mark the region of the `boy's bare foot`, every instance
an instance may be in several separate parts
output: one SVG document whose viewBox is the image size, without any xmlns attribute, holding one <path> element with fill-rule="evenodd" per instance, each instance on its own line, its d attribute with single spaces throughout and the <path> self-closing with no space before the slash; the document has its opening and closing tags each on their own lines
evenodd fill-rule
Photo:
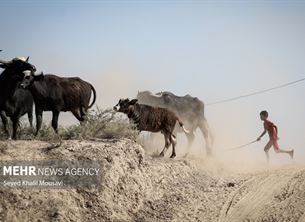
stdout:
<svg viewBox="0 0 305 222">
<path fill-rule="evenodd" d="M 294 150 L 291 150 L 289 154 L 291 158 L 292 160 L 294 156 Z"/>
</svg>

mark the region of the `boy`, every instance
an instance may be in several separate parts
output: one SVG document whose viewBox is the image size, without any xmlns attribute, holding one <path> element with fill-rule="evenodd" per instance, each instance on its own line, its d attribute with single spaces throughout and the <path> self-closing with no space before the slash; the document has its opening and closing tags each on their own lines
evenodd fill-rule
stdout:
<svg viewBox="0 0 305 222">
<path fill-rule="evenodd" d="M 273 146 L 276 153 L 286 153 L 290 155 L 291 159 L 293 158 L 294 150 L 287 151 L 285 150 L 280 149 L 277 140 L 279 139 L 277 135 L 278 134 L 278 130 L 276 126 L 270 121 L 268 119 L 268 113 L 267 111 L 263 111 L 261 112 L 260 113 L 260 118 L 263 122 L 264 120 L 264 131 L 257 139 L 257 141 L 261 141 L 260 140 L 268 131 L 269 137 L 269 141 L 266 145 L 264 149 L 264 150 L 266 154 L 267 160 L 269 163 L 269 154 L 268 152 L 271 147 L 272 146 Z"/>
</svg>

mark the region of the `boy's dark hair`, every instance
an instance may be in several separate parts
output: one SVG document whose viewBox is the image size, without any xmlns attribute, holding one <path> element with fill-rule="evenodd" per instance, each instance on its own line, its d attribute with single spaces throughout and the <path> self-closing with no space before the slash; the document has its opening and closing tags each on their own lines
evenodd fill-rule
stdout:
<svg viewBox="0 0 305 222">
<path fill-rule="evenodd" d="M 260 112 L 260 115 L 267 117 L 268 117 L 268 112 L 265 110 L 264 110 Z"/>
</svg>

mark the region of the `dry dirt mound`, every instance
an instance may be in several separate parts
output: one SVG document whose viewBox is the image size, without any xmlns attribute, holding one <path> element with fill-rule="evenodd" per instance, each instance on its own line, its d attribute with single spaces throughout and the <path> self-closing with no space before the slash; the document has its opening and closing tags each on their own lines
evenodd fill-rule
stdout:
<svg viewBox="0 0 305 222">
<path fill-rule="evenodd" d="M 155 158 L 145 155 L 141 146 L 130 140 L 125 139 L 121 140 L 87 141 L 64 141 L 59 148 L 48 150 L 49 143 L 34 141 L 0 142 L 0 160 L 29 160 L 56 159 L 101 160 L 103 164 L 103 178 L 102 189 L 98 191 L 79 189 L 26 189 L 0 188 L 0 221 L 155 221 L 282 221 L 296 221 L 301 220 L 305 207 L 304 183 L 305 175 L 304 170 L 293 168 L 289 169 L 268 171 L 254 174 L 224 174 L 223 169 L 216 173 L 203 168 L 200 161 L 183 159 Z"/>
</svg>

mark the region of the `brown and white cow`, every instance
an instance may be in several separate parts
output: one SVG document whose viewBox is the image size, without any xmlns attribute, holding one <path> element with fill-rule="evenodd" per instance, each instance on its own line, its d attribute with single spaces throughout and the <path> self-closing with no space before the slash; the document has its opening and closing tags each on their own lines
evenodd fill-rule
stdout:
<svg viewBox="0 0 305 222">
<path fill-rule="evenodd" d="M 175 148 L 176 144 L 176 136 L 173 134 L 177 121 L 185 133 L 189 133 L 189 131 L 185 129 L 183 124 L 180 120 L 176 115 L 176 114 L 169 110 L 168 109 L 139 104 L 137 99 L 130 100 L 128 99 L 120 99 L 118 103 L 114 108 L 115 111 L 125 113 L 128 117 L 135 125 L 139 131 L 160 132 L 164 135 L 165 143 L 164 148 L 160 154 L 160 156 L 164 156 L 166 152 L 170 145 L 172 145 L 172 153 L 170 157 L 173 158 L 176 156 Z"/>
</svg>

